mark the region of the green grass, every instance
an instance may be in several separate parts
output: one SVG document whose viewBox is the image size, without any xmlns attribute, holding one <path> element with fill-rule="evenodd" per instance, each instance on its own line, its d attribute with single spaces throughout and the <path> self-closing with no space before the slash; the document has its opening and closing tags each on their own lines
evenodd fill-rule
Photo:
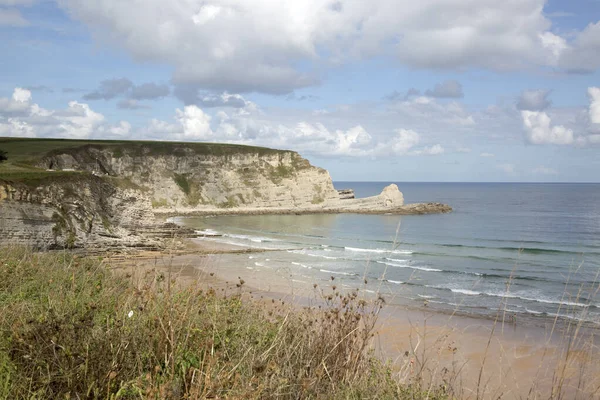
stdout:
<svg viewBox="0 0 600 400">
<path fill-rule="evenodd" d="M 154 141 L 128 141 L 106 140 L 80 140 L 58 139 L 18 138 L 0 138 L 0 149 L 7 152 L 8 159 L 10 163 L 19 162 L 29 164 L 34 163 L 47 154 L 53 152 L 70 152 L 82 146 L 89 146 L 97 148 L 112 148 L 114 157 L 120 157 L 126 154 L 134 156 L 147 155 L 175 155 L 180 156 L 187 155 L 191 150 L 192 154 L 203 155 L 226 156 L 251 153 L 260 155 L 279 154 L 286 151 L 253 146 L 248 146 L 231 144 L 203 143 L 166 142 Z"/>
<path fill-rule="evenodd" d="M 288 399 L 443 399 L 447 397 L 441 389 L 425 394 L 417 387 L 401 384 L 393 378 L 392 370 L 370 354 L 370 342 L 381 303 L 361 301 L 355 292 L 342 296 L 334 286 L 323 290 L 323 306 L 303 311 L 241 300 L 245 282 L 239 280 L 237 291 L 227 296 L 210 288 L 176 288 L 169 277 L 154 271 L 137 280 L 114 276 L 98 258 L 79 258 L 68 252 L 37 254 L 23 248 L 0 248 L 0 399 L 49 398 L 125 399 L 201 399 L 205 398 Z"/>
</svg>

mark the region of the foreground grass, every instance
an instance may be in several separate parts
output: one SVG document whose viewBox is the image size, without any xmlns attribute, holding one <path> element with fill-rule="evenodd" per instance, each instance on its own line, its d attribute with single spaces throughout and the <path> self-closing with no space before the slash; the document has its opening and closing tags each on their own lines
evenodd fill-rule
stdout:
<svg viewBox="0 0 600 400">
<path fill-rule="evenodd" d="M 173 399 L 218 398 L 325 398 L 329 399 L 404 398 L 446 398 L 443 388 L 425 392 L 415 385 L 399 384 L 393 377 L 392 370 L 372 356 L 368 349 L 381 303 L 366 303 L 354 292 L 344 297 L 333 289 L 324 299 L 324 306 L 305 311 L 279 310 L 241 299 L 240 293 L 224 297 L 212 289 L 176 288 L 167 276 L 152 273 L 136 285 L 130 279 L 113 275 L 99 259 L 79 258 L 69 253 L 35 253 L 23 248 L 0 248 L 0 398 L 87 398 L 120 399 L 158 398 Z"/>
</svg>

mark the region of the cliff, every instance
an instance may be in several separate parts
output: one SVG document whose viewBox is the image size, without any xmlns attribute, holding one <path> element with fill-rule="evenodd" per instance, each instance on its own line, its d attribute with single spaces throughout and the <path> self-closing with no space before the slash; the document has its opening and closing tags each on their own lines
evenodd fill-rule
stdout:
<svg viewBox="0 0 600 400">
<path fill-rule="evenodd" d="M 160 233 L 169 232 L 169 227 L 156 228 L 155 214 L 236 214 L 346 212 L 414 214 L 451 211 L 448 206 L 437 204 L 405 205 L 403 196 L 396 185 L 389 185 L 380 195 L 357 200 L 351 191 L 336 191 L 328 171 L 314 166 L 295 152 L 237 145 L 193 143 L 155 142 L 76 141 L 39 139 L 0 139 L 0 148 L 8 152 L 9 162 L 0 165 L 0 233 L 2 240 L 31 244 L 37 247 L 54 248 L 79 246 L 86 247 L 113 245 L 142 246 L 158 246 Z M 148 239 L 149 232 L 155 232 L 154 239 Z"/>
</svg>

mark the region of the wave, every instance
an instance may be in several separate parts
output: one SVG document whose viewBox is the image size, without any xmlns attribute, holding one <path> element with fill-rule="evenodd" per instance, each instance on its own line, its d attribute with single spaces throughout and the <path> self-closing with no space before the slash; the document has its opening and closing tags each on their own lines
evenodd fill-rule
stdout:
<svg viewBox="0 0 600 400">
<path fill-rule="evenodd" d="M 300 266 L 307 269 L 311 269 L 312 268 L 304 264 L 296 262 L 291 262 L 292 265 Z"/>
<path fill-rule="evenodd" d="M 258 243 L 267 242 L 278 242 L 281 240 L 265 237 L 248 235 L 236 234 L 224 234 L 221 236 L 233 238 L 234 239 L 247 240 Z"/>
<path fill-rule="evenodd" d="M 387 280 L 386 280 L 387 282 L 395 284 L 404 284 L 404 282 L 403 281 Z"/>
<path fill-rule="evenodd" d="M 433 268 L 425 267 L 414 266 L 410 265 L 394 263 L 381 261 L 376 261 L 377 263 L 391 266 L 401 268 L 407 268 L 424 271 L 431 272 L 445 272 L 442 270 Z"/>
<path fill-rule="evenodd" d="M 353 252 L 357 252 L 376 253 L 381 253 L 402 254 L 407 254 L 405 255 L 413 254 L 413 252 L 408 250 L 398 250 L 376 249 L 370 249 L 360 248 L 348 247 L 344 247 L 345 250 Z"/>
<path fill-rule="evenodd" d="M 338 271 L 334 271 L 323 269 L 318 269 L 322 272 L 334 274 L 336 274 L 348 276 L 358 276 L 358 274 L 354 273 L 350 273 Z"/>
<path fill-rule="evenodd" d="M 584 308 L 588 308 L 593 307 L 598 308 L 598 305 L 567 301 L 547 299 L 545 298 L 535 298 L 517 295 L 518 294 L 505 293 L 483 292 L 474 291 L 469 289 L 455 288 L 449 288 L 441 286 L 424 285 L 426 287 L 443 290 L 448 290 L 452 292 L 473 296 L 479 296 L 481 295 L 490 297 L 509 298 L 522 300 L 541 303 Z"/>
<path fill-rule="evenodd" d="M 287 250 L 288 253 L 299 254 L 300 254 L 312 257 L 317 257 L 332 260 L 337 260 L 341 258 L 337 257 L 327 256 L 324 255 L 309 253 L 304 250 Z"/>
<path fill-rule="evenodd" d="M 540 254 L 572 254 L 576 255 L 583 254 L 600 254 L 599 252 L 590 252 L 580 251 L 564 250 L 536 247 L 509 247 L 505 246 L 501 247 L 489 246 L 465 245 L 459 244 L 449 244 L 437 244 L 437 246 L 453 248 L 463 248 L 482 249 L 495 250 L 515 252 L 519 252 L 525 254 L 539 255 Z"/>
<path fill-rule="evenodd" d="M 479 292 L 474 291 L 466 289 L 450 289 L 452 292 L 457 293 L 468 295 L 477 296 L 482 294 Z"/>
<path fill-rule="evenodd" d="M 199 235 L 208 236 L 222 236 L 222 234 L 217 231 L 210 229 L 205 229 L 203 230 L 195 230 L 194 232 Z"/>
</svg>

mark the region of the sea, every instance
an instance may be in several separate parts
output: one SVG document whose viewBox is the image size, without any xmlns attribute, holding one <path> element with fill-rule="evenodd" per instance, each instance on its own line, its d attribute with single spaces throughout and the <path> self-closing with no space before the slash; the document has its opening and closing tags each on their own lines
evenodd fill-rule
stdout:
<svg viewBox="0 0 600 400">
<path fill-rule="evenodd" d="M 541 322 L 559 318 L 600 326 L 600 184 L 538 183 L 409 183 L 395 182 L 403 193 L 406 203 L 423 202 L 441 202 L 451 205 L 455 211 L 447 214 L 409 216 L 341 214 L 188 217 L 176 218 L 176 222 L 194 228 L 198 234 L 198 240 L 266 250 L 258 253 L 237 255 L 236 263 L 268 275 L 289 270 L 298 281 L 320 283 L 334 278 L 344 287 L 374 294 L 384 293 L 388 302 L 413 308 L 424 308 L 490 318 L 501 313 Z M 391 182 L 333 182 L 337 189 L 353 188 L 357 197 L 376 195 Z"/>
</svg>

